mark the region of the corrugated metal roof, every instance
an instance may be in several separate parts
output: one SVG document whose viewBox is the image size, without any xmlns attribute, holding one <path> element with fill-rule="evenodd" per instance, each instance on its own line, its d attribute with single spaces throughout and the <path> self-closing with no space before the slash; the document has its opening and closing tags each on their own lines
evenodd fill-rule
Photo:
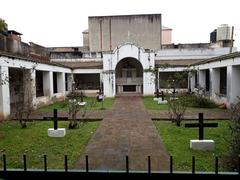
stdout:
<svg viewBox="0 0 240 180">
<path fill-rule="evenodd" d="M 73 69 L 78 69 L 76 68 L 85 69 L 103 69 L 103 64 L 102 60 L 101 62 L 91 61 L 93 62 L 57 62 L 65 66 L 67 66 Z"/>
<path fill-rule="evenodd" d="M 8 57 L 10 58 L 23 60 L 31 62 L 35 62 L 45 64 L 57 66 L 62 67 L 68 68 L 70 67 L 57 63 L 43 60 L 35 59 L 31 57 L 28 57 L 15 54 L 7 52 L 4 52 L 0 51 L 0 56 Z"/>
<path fill-rule="evenodd" d="M 209 63 L 217 61 L 224 60 L 237 57 L 240 57 L 240 51 L 232 53 L 219 56 L 211 58 L 204 60 L 201 61 L 193 64 L 191 65 L 197 65 Z"/>
<path fill-rule="evenodd" d="M 203 60 L 201 59 L 180 59 L 182 60 L 176 59 L 177 60 L 171 59 L 173 60 L 155 60 L 155 65 L 156 67 L 162 65 L 168 65 L 174 67 L 178 66 L 179 67 L 186 67 L 191 65 L 197 62 L 199 62 Z"/>
</svg>

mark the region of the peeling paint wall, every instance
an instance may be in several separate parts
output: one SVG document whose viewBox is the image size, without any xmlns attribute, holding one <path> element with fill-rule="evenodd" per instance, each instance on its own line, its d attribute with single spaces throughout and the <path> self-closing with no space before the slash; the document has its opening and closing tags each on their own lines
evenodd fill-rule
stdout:
<svg viewBox="0 0 240 180">
<path fill-rule="evenodd" d="M 161 49 L 161 14 L 150 14 L 148 15 L 134 15 L 112 16 L 99 16 L 89 17 L 88 21 L 89 25 L 89 41 L 90 51 L 110 51 L 119 45 L 127 42 L 131 42 L 140 46 L 146 49 Z"/>
</svg>

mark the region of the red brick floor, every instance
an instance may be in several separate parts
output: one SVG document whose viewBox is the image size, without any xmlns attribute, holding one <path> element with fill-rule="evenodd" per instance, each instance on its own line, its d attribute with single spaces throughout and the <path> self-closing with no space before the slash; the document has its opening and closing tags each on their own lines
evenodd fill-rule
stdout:
<svg viewBox="0 0 240 180">
<path fill-rule="evenodd" d="M 167 170 L 169 166 L 169 157 L 163 144 L 157 132 L 153 123 L 149 117 L 147 112 L 144 107 L 141 97 L 133 96 L 125 96 L 121 97 L 117 97 L 114 105 L 109 111 L 105 111 L 103 120 L 100 126 L 87 145 L 84 152 L 76 163 L 76 168 L 85 168 L 85 155 L 89 155 L 89 169 L 100 170 L 124 170 L 126 166 L 125 163 L 125 156 L 129 155 L 129 166 L 130 170 L 147 170 L 147 156 L 151 156 L 151 164 L 152 170 Z"/>
</svg>

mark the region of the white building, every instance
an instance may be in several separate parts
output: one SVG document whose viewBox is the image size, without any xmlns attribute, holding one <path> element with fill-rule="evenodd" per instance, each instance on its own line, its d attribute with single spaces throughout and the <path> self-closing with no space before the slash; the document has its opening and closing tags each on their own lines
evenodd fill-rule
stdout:
<svg viewBox="0 0 240 180">
<path fill-rule="evenodd" d="M 68 48 L 60 47 L 45 49 L 35 44 L 30 44 L 30 50 L 25 53 L 26 49 L 24 45 L 15 40 L 12 50 L 8 50 L 8 46 L 1 45 L 1 40 L 2 36 L 0 34 L 0 71 L 1 80 L 0 91 L 0 119 L 7 119 L 18 101 L 20 88 L 26 96 L 26 89 L 31 91 L 31 102 L 36 107 L 45 105 L 58 100 L 63 100 L 72 87 L 73 81 L 76 89 L 82 90 L 87 94 L 96 95 L 96 92 L 102 89 L 105 96 L 112 97 L 126 93 L 136 93 L 142 95 L 154 95 L 155 89 L 161 89 L 166 90 L 167 87 L 162 82 L 172 76 L 173 72 L 181 72 L 188 68 L 197 70 L 197 73 L 188 76 L 185 83 L 176 88 L 184 90 L 193 90 L 197 84 L 206 89 L 210 97 L 217 102 L 224 102 L 229 108 L 230 104 L 237 102 L 235 97 L 240 96 L 240 85 L 239 81 L 240 73 L 240 54 L 235 48 L 231 48 L 234 53 L 229 54 L 231 47 L 231 40 L 227 39 L 222 39 L 218 40 L 211 36 L 211 43 L 187 44 L 180 44 L 176 45 L 167 43 L 171 42 L 171 28 L 162 28 L 161 15 L 137 15 L 89 17 L 89 29 L 83 32 L 84 40 L 84 46 Z M 157 76 L 151 71 L 158 69 Z M 51 57 L 49 61 L 41 57 Z M 163 38 L 163 34 L 168 34 Z M 165 64 L 169 65 L 164 68 Z M 155 77 L 158 77 L 157 82 Z"/>
</svg>

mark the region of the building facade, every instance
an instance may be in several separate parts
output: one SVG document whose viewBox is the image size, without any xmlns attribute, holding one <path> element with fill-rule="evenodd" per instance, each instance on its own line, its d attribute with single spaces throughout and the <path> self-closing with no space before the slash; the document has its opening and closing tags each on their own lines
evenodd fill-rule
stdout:
<svg viewBox="0 0 240 180">
<path fill-rule="evenodd" d="M 160 14 L 145 15 L 107 16 L 99 16 L 89 17 L 89 28 L 83 32 L 83 46 L 79 47 L 59 47 L 47 48 L 31 43 L 29 45 L 7 37 L 0 35 L 0 72 L 1 76 L 0 99 L 0 119 L 7 119 L 12 112 L 18 98 L 17 88 L 21 88 L 30 87 L 32 94 L 32 103 L 36 108 L 65 98 L 66 94 L 71 91 L 73 87 L 77 90 L 83 91 L 87 95 L 95 95 L 101 89 L 106 97 L 113 97 L 117 95 L 132 93 L 145 96 L 154 95 L 157 89 L 167 91 L 174 87 L 167 87 L 163 82 L 172 78 L 174 73 L 192 69 L 196 72 L 185 77 L 185 83 L 175 87 L 179 91 L 193 91 L 197 87 L 201 87 L 205 89 L 206 95 L 215 101 L 221 103 L 225 103 L 228 107 L 235 102 L 240 94 L 239 80 L 240 74 L 240 55 L 232 45 L 232 39 L 217 39 L 217 33 L 223 34 L 225 26 L 220 26 L 215 32 L 215 36 L 211 33 L 211 43 L 183 44 L 171 44 L 171 35 L 172 29 L 162 26 Z M 31 81 L 24 81 L 24 77 L 30 77 Z M 21 80 L 22 84 L 15 85 Z M 16 78 L 21 76 L 20 80 Z"/>
</svg>

